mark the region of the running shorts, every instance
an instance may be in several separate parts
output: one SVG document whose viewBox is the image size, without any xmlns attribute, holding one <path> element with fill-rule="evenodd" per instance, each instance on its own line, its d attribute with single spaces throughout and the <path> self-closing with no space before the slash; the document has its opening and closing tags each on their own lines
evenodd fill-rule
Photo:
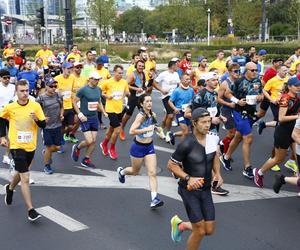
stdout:
<svg viewBox="0 0 300 250">
<path fill-rule="evenodd" d="M 120 127 L 122 120 L 123 115 L 122 114 L 124 113 L 115 114 L 117 113 L 107 113 L 108 115 L 108 117 L 110 121 L 110 126 L 114 128 Z"/>
<path fill-rule="evenodd" d="M 10 150 L 15 166 L 15 170 L 20 173 L 25 173 L 29 171 L 29 168 L 34 156 L 35 152 L 35 151 L 28 152 L 22 149 L 12 149 Z"/>
<path fill-rule="evenodd" d="M 172 108 L 170 107 L 168 102 L 170 98 L 170 96 L 168 96 L 163 99 L 162 100 L 165 110 L 167 114 L 173 114 L 174 112 Z"/>
<path fill-rule="evenodd" d="M 156 154 L 155 153 L 153 142 L 149 143 L 141 143 L 135 140 L 131 146 L 130 152 L 130 156 L 137 158 L 143 158 L 148 155 L 152 154 Z"/>
<path fill-rule="evenodd" d="M 234 112 L 230 109 L 223 109 L 222 107 L 221 111 L 221 115 L 224 116 L 227 120 L 225 124 L 224 122 L 224 125 L 227 131 L 228 130 L 233 129 L 235 128 L 235 124 L 232 112 Z"/>
<path fill-rule="evenodd" d="M 65 109 L 64 111 L 64 115 L 63 126 L 65 127 L 74 125 L 74 118 L 75 114 L 73 109 Z"/>
<path fill-rule="evenodd" d="M 43 135 L 44 145 L 47 146 L 53 146 L 51 145 L 59 146 L 61 145 L 62 137 L 61 127 L 57 127 L 59 128 L 49 129 L 43 129 Z"/>
<path fill-rule="evenodd" d="M 294 141 L 291 135 L 292 135 L 293 127 L 292 129 L 288 128 L 278 125 L 275 129 L 274 136 L 274 147 L 277 148 L 284 149 L 288 149 L 290 146 Z"/>
<path fill-rule="evenodd" d="M 97 116 L 92 116 L 94 117 L 87 117 L 87 121 L 83 122 L 80 122 L 80 125 L 82 132 L 93 131 L 98 131 L 99 125 L 99 121 Z"/>
<path fill-rule="evenodd" d="M 176 119 L 179 124 L 181 123 L 182 124 L 186 124 L 184 125 L 190 126 L 191 124 L 190 120 L 184 117 L 184 113 L 182 111 L 180 114 L 176 114 Z"/>
<path fill-rule="evenodd" d="M 252 133 L 252 128 L 251 124 L 252 124 L 249 118 L 243 118 L 241 114 L 238 112 L 234 110 L 233 112 L 233 116 L 236 130 L 240 133 L 241 133 L 242 136 L 246 136 Z"/>
</svg>

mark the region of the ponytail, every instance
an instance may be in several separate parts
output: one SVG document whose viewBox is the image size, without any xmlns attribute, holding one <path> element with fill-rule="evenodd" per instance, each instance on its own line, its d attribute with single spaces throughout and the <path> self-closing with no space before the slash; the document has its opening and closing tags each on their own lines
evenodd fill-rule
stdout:
<svg viewBox="0 0 300 250">
<path fill-rule="evenodd" d="M 282 88 L 282 92 L 283 94 L 287 94 L 289 91 L 289 89 L 287 83 L 284 83 L 283 87 Z"/>
</svg>

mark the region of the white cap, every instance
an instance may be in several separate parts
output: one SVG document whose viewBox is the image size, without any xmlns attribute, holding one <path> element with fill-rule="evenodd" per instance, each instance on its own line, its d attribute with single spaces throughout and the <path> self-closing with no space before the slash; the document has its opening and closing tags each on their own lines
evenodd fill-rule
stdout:
<svg viewBox="0 0 300 250">
<path fill-rule="evenodd" d="M 73 65 L 75 66 L 73 67 L 76 67 L 80 65 L 82 66 L 83 64 L 80 62 L 75 61 Z"/>
<path fill-rule="evenodd" d="M 100 80 L 102 78 L 97 71 L 93 71 L 89 74 L 89 78 L 97 79 Z"/>
<path fill-rule="evenodd" d="M 176 57 L 173 58 L 169 61 L 175 62 L 180 61 L 180 59 Z"/>
<path fill-rule="evenodd" d="M 93 55 L 97 55 L 97 52 L 94 50 L 91 51 L 91 52 Z"/>
<path fill-rule="evenodd" d="M 141 47 L 140 50 L 145 51 L 147 51 L 147 48 L 145 47 Z"/>
<path fill-rule="evenodd" d="M 206 81 L 211 79 L 218 78 L 218 77 L 217 73 L 213 72 L 208 72 L 202 75 L 201 76 L 200 78 L 205 80 Z"/>
</svg>

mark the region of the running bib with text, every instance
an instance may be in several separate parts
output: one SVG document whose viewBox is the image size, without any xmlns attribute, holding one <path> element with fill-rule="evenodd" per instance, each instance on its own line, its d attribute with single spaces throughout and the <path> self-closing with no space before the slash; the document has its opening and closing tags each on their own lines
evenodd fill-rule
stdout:
<svg viewBox="0 0 300 250">
<path fill-rule="evenodd" d="M 215 117 L 216 116 L 218 112 L 217 107 L 209 107 L 208 109 L 207 107 L 207 111 L 210 113 L 210 117 Z"/>
<path fill-rule="evenodd" d="M 88 110 L 91 111 L 96 111 L 98 108 L 98 102 L 88 102 Z"/>
<path fill-rule="evenodd" d="M 72 92 L 70 91 L 64 91 L 63 93 L 62 91 L 63 99 L 70 99 L 72 94 Z"/>
<path fill-rule="evenodd" d="M 33 141 L 33 133 L 31 132 L 18 131 L 17 134 L 17 142 L 20 143 L 29 143 Z"/>
<path fill-rule="evenodd" d="M 119 91 L 114 91 L 112 94 L 114 100 L 121 100 L 123 97 L 123 92 Z"/>
</svg>

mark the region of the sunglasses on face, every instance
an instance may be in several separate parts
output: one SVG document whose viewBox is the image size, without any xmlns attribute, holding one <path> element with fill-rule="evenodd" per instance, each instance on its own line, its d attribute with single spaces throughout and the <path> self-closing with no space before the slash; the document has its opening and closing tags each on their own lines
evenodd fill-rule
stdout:
<svg viewBox="0 0 300 250">
<path fill-rule="evenodd" d="M 241 71 L 239 70 L 233 70 L 233 72 L 237 74 L 241 74 Z"/>
<path fill-rule="evenodd" d="M 77 66 L 79 67 L 75 67 L 75 69 L 82 69 L 84 67 L 81 66 Z"/>
<path fill-rule="evenodd" d="M 5 80 L 12 78 L 9 76 L 3 76 L 2 78 Z"/>
<path fill-rule="evenodd" d="M 254 72 L 258 72 L 258 70 L 256 69 L 249 69 L 249 71 Z"/>
<path fill-rule="evenodd" d="M 57 85 L 48 85 L 49 88 L 57 88 Z"/>
</svg>

